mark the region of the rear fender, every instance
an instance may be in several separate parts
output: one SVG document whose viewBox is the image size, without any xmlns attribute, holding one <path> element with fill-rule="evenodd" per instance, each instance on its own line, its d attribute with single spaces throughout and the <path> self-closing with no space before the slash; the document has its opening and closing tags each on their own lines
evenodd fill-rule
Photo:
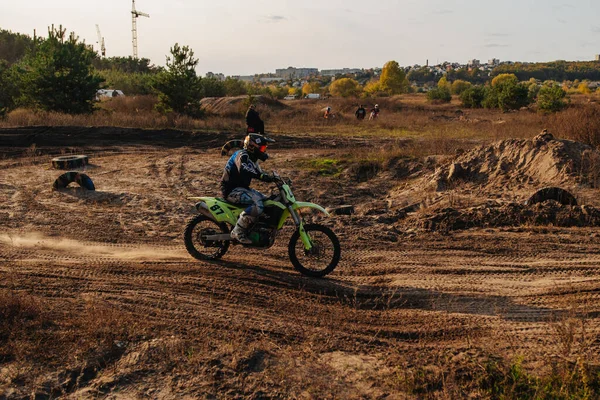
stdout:
<svg viewBox="0 0 600 400">
<path fill-rule="evenodd" d="M 195 206 L 200 213 L 212 219 L 217 222 L 224 222 L 235 225 L 240 214 L 244 209 L 244 208 L 230 204 L 223 200 L 223 199 L 211 197 L 189 197 L 190 200 L 198 201 Z"/>
</svg>

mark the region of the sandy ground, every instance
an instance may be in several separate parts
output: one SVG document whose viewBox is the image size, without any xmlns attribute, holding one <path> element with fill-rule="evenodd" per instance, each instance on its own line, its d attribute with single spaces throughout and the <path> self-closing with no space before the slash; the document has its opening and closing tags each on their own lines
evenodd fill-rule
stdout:
<svg viewBox="0 0 600 400">
<path fill-rule="evenodd" d="M 400 389 L 392 383 L 401 364 L 406 371 L 413 367 L 409 358 L 440 347 L 459 357 L 474 348 L 510 355 L 524 355 L 532 365 L 559 354 L 565 343 L 557 327 L 572 318 L 584 323 L 590 354 L 600 354 L 600 247 L 597 228 L 512 227 L 498 229 L 480 228 L 444 233 L 403 229 L 402 225 L 379 222 L 365 210 L 356 215 L 320 219 L 340 235 L 343 260 L 327 279 L 309 279 L 294 271 L 287 257 L 287 242 L 292 230 L 285 228 L 274 247 L 266 251 L 248 251 L 234 245 L 219 263 L 199 262 L 186 253 L 181 235 L 186 221 L 195 214 L 188 196 L 215 195 L 225 158 L 220 157 L 213 142 L 205 147 L 130 146 L 88 149 L 91 165 L 84 170 L 95 182 L 96 193 L 70 187 L 63 191 L 52 191 L 52 183 L 61 172 L 51 169 L 47 156 L 16 156 L 12 146 L 0 166 L 0 288 L 25 292 L 52 303 L 86 301 L 107 304 L 123 313 L 162 328 L 154 340 L 178 340 L 204 335 L 208 326 L 223 326 L 225 338 L 235 346 L 235 332 L 249 330 L 270 344 L 259 356 L 270 360 L 242 374 L 263 374 L 294 362 L 294 375 L 287 378 L 290 385 L 273 385 L 282 392 L 261 392 L 267 397 L 359 397 L 404 398 Z M 231 377 L 222 384 L 196 382 L 177 384 L 171 375 L 139 371 L 134 357 L 155 342 L 140 342 L 129 346 L 117 360 L 62 395 L 78 398 L 120 393 L 121 398 L 150 398 L 256 396 L 257 385 L 245 387 Z M 289 148 L 273 149 L 268 166 L 294 179 L 297 197 L 327 206 L 387 202 L 386 198 L 401 182 L 391 182 L 384 176 L 359 184 L 298 170 L 295 161 L 318 154 L 329 154 L 336 149 Z M 303 354 L 315 336 L 332 344 L 315 350 L 309 364 L 331 379 L 329 389 L 309 389 L 316 379 Z M 8 378 L 11 362 L 0 362 L 0 394 L 19 394 L 19 386 Z M 95 391 L 108 381 L 115 382 L 106 392 Z M 268 186 L 260 184 L 256 187 L 268 192 Z"/>
</svg>

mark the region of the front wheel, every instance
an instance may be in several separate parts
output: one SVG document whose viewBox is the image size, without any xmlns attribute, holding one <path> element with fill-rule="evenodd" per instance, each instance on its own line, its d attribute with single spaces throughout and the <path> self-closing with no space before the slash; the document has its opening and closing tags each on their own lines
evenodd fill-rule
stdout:
<svg viewBox="0 0 600 400">
<path fill-rule="evenodd" d="M 322 277 L 332 272 L 339 262 L 341 254 L 341 250 L 339 240 L 333 231 L 328 227 L 318 224 L 306 224 L 304 229 L 311 241 L 313 247 L 309 250 L 305 249 L 300 236 L 299 230 L 295 231 L 290 240 L 288 248 L 289 256 L 294 268 L 304 275 L 312 277 Z"/>
<path fill-rule="evenodd" d="M 228 250 L 230 243 L 229 241 L 212 241 L 206 240 L 206 235 L 213 235 L 221 233 L 229 233 L 227 226 L 223 223 L 219 224 L 211 219 L 203 215 L 198 215 L 190 220 L 187 225 L 184 234 L 184 240 L 187 251 L 195 258 L 199 260 L 215 260 L 221 258 Z"/>
</svg>

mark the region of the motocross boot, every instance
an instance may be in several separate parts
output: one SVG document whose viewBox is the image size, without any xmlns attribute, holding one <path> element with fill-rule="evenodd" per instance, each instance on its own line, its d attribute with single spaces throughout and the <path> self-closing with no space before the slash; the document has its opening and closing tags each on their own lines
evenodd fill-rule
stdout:
<svg viewBox="0 0 600 400">
<path fill-rule="evenodd" d="M 231 232 L 231 238 L 242 244 L 252 244 L 252 240 L 247 236 L 248 229 L 252 226 L 255 221 L 255 218 L 243 212 L 240 216 L 234 228 Z"/>
</svg>

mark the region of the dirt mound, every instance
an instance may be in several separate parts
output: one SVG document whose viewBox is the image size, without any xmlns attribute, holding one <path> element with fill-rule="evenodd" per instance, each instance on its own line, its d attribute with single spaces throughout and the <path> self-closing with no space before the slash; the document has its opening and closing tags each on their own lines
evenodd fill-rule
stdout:
<svg viewBox="0 0 600 400">
<path fill-rule="evenodd" d="M 494 189 L 510 187 L 514 189 L 543 184 L 587 183 L 594 184 L 598 179 L 600 168 L 600 152 L 585 144 L 568 140 L 555 139 L 551 134 L 545 131 L 531 140 L 517 140 L 513 139 L 497 142 L 488 146 L 479 147 L 458 156 L 450 163 L 441 167 L 435 172 L 432 181 L 438 191 L 442 191 L 462 182 L 468 182 L 481 185 L 483 189 Z"/>
<path fill-rule="evenodd" d="M 492 228 L 527 225 L 532 226 L 540 225 L 545 226 L 549 225 L 563 227 L 569 227 L 600 226 L 600 209 L 589 206 L 564 206 L 555 201 L 549 201 L 536 204 L 530 206 L 518 203 L 510 203 L 506 204 L 490 203 L 485 205 L 463 209 L 446 208 L 419 216 L 408 222 L 417 228 L 429 231 L 447 231 L 467 229 L 477 227 Z"/>
<path fill-rule="evenodd" d="M 209 97 L 201 99 L 201 106 L 209 113 L 221 115 L 239 115 L 245 113 L 249 103 L 249 96 L 226 97 Z M 254 96 L 252 102 L 260 106 L 270 109 L 281 109 L 287 107 L 282 103 L 277 100 L 264 96 L 260 95 L 258 96 Z"/>
</svg>

